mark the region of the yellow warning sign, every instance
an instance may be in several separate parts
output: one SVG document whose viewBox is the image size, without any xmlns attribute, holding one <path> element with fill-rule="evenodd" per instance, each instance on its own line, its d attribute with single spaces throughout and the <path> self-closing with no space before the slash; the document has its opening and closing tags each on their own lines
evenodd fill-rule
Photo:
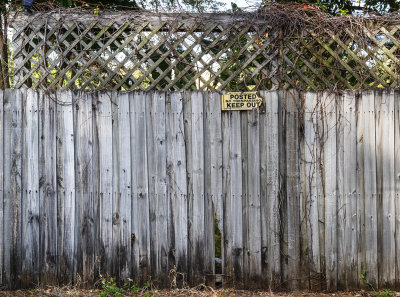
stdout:
<svg viewBox="0 0 400 297">
<path fill-rule="evenodd" d="M 256 109 L 260 107 L 262 103 L 262 98 L 258 96 L 256 92 L 228 92 L 230 93 L 223 94 L 221 98 L 221 106 L 222 110 L 251 110 Z"/>
</svg>

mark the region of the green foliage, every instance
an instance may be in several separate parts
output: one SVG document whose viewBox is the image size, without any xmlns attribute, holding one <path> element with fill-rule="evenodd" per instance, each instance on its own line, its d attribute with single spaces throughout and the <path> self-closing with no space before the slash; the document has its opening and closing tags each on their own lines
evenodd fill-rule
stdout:
<svg viewBox="0 0 400 297">
<path fill-rule="evenodd" d="M 145 297 L 152 297 L 153 285 L 151 280 L 147 280 L 141 288 L 136 284 L 130 284 L 126 282 L 119 286 L 112 277 L 108 281 L 106 278 L 100 277 L 101 286 L 101 290 L 99 290 L 99 297 L 122 297 L 127 295 L 131 295 L 135 296 L 139 295 Z"/>
<path fill-rule="evenodd" d="M 99 297 L 122 297 L 125 292 L 126 291 L 122 288 L 117 286 L 117 285 L 113 279 L 114 278 L 110 278 L 110 280 L 102 279 L 101 281 L 102 285 L 101 287 L 103 291 L 101 293 L 100 291 Z"/>
<path fill-rule="evenodd" d="M 365 285 L 373 291 L 373 296 L 378 297 L 386 297 L 393 296 L 393 292 L 389 289 L 384 289 L 379 291 L 375 290 L 375 289 L 367 277 L 367 272 L 364 268 L 361 273 L 361 278 L 364 282 Z"/>
</svg>

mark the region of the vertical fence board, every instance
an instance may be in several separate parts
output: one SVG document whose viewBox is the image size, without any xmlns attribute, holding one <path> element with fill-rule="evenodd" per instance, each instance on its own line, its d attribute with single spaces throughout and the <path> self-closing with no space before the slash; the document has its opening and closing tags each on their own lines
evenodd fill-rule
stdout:
<svg viewBox="0 0 400 297">
<path fill-rule="evenodd" d="M 40 279 L 42 282 L 54 285 L 58 281 L 56 280 L 57 272 L 57 197 L 56 192 L 57 188 L 56 183 L 56 138 L 55 93 L 44 94 L 44 92 L 40 91 L 39 104 L 39 180 L 40 212 Z"/>
<path fill-rule="evenodd" d="M 242 194 L 242 158 L 241 137 L 240 118 L 240 114 L 233 112 L 230 118 L 231 122 L 230 123 L 230 155 L 231 183 L 230 182 L 231 190 L 230 201 L 231 207 L 232 241 L 232 255 L 233 277 L 233 285 L 240 287 L 243 279 L 243 241 Z"/>
<path fill-rule="evenodd" d="M 23 130 L 22 140 L 25 145 L 23 145 L 22 166 L 23 166 L 22 185 L 22 245 L 23 247 L 21 261 L 22 259 L 22 286 L 26 287 L 39 282 L 39 247 L 40 239 L 39 214 L 40 210 L 39 205 L 39 137 L 39 120 L 38 92 L 31 90 L 27 90 L 24 97 L 23 124 L 22 132 Z"/>
<path fill-rule="evenodd" d="M 396 255 L 395 250 L 395 168 L 394 125 L 394 106 L 395 100 L 393 91 L 386 91 L 376 98 L 375 102 L 376 120 L 376 128 L 377 180 L 377 192 L 379 196 L 379 204 L 381 205 L 378 224 L 378 230 L 379 236 L 378 245 L 378 258 L 380 270 L 379 271 L 379 287 L 393 287 L 395 283 L 395 260 Z"/>
<path fill-rule="evenodd" d="M 395 262 L 395 286 L 398 287 L 400 286 L 400 229 L 400 95 L 399 90 L 395 90 L 393 98 L 394 100 L 394 108 L 395 112 L 394 117 L 394 149 L 395 147 L 394 156 L 394 167 L 395 173 L 394 196 L 395 226 L 395 251 L 396 255 Z M 358 231 L 360 233 L 360 227 Z"/>
<path fill-rule="evenodd" d="M 248 239 L 249 269 L 249 277 L 251 282 L 247 284 L 250 287 L 260 287 L 262 273 L 261 258 L 261 226 L 260 185 L 260 153 L 259 149 L 260 141 L 259 133 L 260 129 L 259 110 L 248 111 L 248 141 L 247 145 L 248 157 L 248 172 L 247 176 L 248 180 L 247 202 L 248 212 L 248 227 L 246 231 L 249 232 Z"/>
<path fill-rule="evenodd" d="M 231 187 L 231 134 L 230 136 L 232 111 L 226 111 L 221 114 L 222 152 L 223 150 L 222 159 L 222 185 L 223 217 L 223 228 L 221 229 L 224 240 L 222 243 L 223 255 L 222 269 L 223 277 L 223 286 L 228 287 L 233 285 L 233 271 L 232 252 L 233 236 L 232 232 L 233 228 L 232 223 L 232 210 Z"/>
<path fill-rule="evenodd" d="M 99 168 L 99 190 L 100 212 L 101 221 L 100 222 L 100 231 L 101 241 L 100 250 L 101 272 L 104 276 L 112 276 L 113 246 L 113 161 L 113 137 L 112 114 L 112 93 L 99 93 L 95 117 L 98 138 Z"/>
<path fill-rule="evenodd" d="M 168 276 L 168 240 L 167 236 L 168 232 L 167 228 L 168 216 L 167 184 L 166 159 L 166 142 L 165 113 L 165 93 L 153 93 L 146 103 L 147 123 L 147 148 L 148 160 L 148 179 L 150 203 L 150 224 L 152 272 L 161 286 Z"/>
<path fill-rule="evenodd" d="M 286 171 L 286 189 L 287 193 L 286 197 L 287 201 L 288 236 L 287 240 L 288 244 L 288 273 L 290 276 L 288 281 L 288 285 L 290 289 L 298 288 L 299 279 L 301 278 L 300 269 L 300 193 L 299 177 L 300 173 L 299 162 L 299 125 L 299 118 L 298 105 L 297 107 L 299 97 L 297 93 L 293 91 L 285 93 L 286 113 L 286 162 L 287 166 Z"/>
<path fill-rule="evenodd" d="M 95 252 L 98 248 L 95 244 L 95 235 L 94 220 L 96 219 L 94 211 L 94 202 L 92 182 L 97 182 L 98 174 L 93 178 L 92 174 L 98 172 L 92 168 L 93 161 L 93 142 L 94 138 L 93 125 L 92 96 L 86 94 L 82 92 L 79 92 L 74 95 L 75 100 L 74 113 L 75 125 L 74 130 L 75 140 L 75 182 L 76 190 L 75 195 L 76 203 L 75 207 L 76 225 L 75 230 L 76 262 L 74 263 L 75 277 L 75 281 L 80 281 L 80 278 L 83 282 L 91 283 L 94 279 Z M 96 196 L 95 200 L 99 199 Z"/>
<path fill-rule="evenodd" d="M 326 266 L 326 271 L 327 289 L 334 292 L 337 288 L 337 233 L 337 199 L 336 176 L 337 175 L 336 162 L 337 145 L 336 140 L 336 121 L 337 117 L 336 108 L 336 95 L 325 97 L 322 104 L 325 111 L 324 116 L 324 127 L 325 135 L 323 143 L 324 159 L 324 163 L 325 199 L 326 203 L 325 212 L 325 244 Z"/>
<path fill-rule="evenodd" d="M 357 254 L 358 264 L 357 275 L 361 275 L 366 266 L 365 263 L 365 234 L 364 230 L 365 226 L 365 214 L 364 187 L 364 119 L 365 113 L 363 107 L 363 93 L 360 93 L 356 98 L 356 127 L 357 147 L 356 149 L 357 159 L 357 219 L 358 217 L 357 224 L 358 241 Z M 363 281 L 359 280 L 359 287 L 365 287 Z"/>
<path fill-rule="evenodd" d="M 319 134 L 317 118 L 320 106 L 318 95 L 315 93 L 307 93 L 305 99 L 305 121 L 304 125 L 305 133 L 305 144 L 306 180 L 307 210 L 308 232 L 308 236 L 310 267 L 311 289 L 316 289 L 320 288 L 320 283 L 319 276 L 321 271 L 319 232 L 318 196 L 319 194 L 318 188 L 319 170 L 319 154 L 318 150 L 319 140 Z"/>
<path fill-rule="evenodd" d="M 190 221 L 191 229 L 189 233 L 190 250 L 191 272 L 192 272 L 191 281 L 197 283 L 202 280 L 201 276 L 206 264 L 205 263 L 205 236 L 204 215 L 205 209 L 204 194 L 204 133 L 203 128 L 204 106 L 202 93 L 198 92 L 191 93 L 191 110 L 190 108 L 191 118 L 187 118 L 191 125 L 190 135 L 191 139 L 189 150 L 191 150 L 190 171 L 191 180 L 190 180 L 192 192 L 189 192 L 189 201 L 190 199 L 189 207 Z"/>
<path fill-rule="evenodd" d="M 167 146 L 168 150 L 167 157 L 168 189 L 168 194 L 171 201 L 173 216 L 173 230 L 175 254 L 175 261 L 176 271 L 183 274 L 177 276 L 177 286 L 182 286 L 184 281 L 188 281 L 184 274 L 187 272 L 188 249 L 187 251 L 188 241 L 188 237 L 187 198 L 186 159 L 185 151 L 186 149 L 183 110 L 183 93 L 172 93 L 170 99 L 170 103 L 167 107 Z"/>
<path fill-rule="evenodd" d="M 214 223 L 216 224 L 221 236 L 220 240 L 221 246 L 216 246 L 214 258 L 220 257 L 218 268 L 216 267 L 214 273 L 218 274 L 222 274 L 221 265 L 224 261 L 224 255 L 221 249 L 220 255 L 217 254 L 219 248 L 223 248 L 224 237 L 223 228 L 223 217 L 224 219 L 223 210 L 222 188 L 223 180 L 223 162 L 222 155 L 223 157 L 222 142 L 222 131 L 221 120 L 222 116 L 221 111 L 221 102 L 219 94 L 212 93 L 209 96 L 208 106 L 209 112 L 210 140 L 210 168 L 211 196 L 213 204 L 213 208 L 216 219 L 212 226 L 214 229 Z M 212 233 L 215 239 L 216 234 L 214 234 L 214 230 L 213 228 Z M 215 259 L 215 267 L 217 264 L 217 259 Z M 217 241 L 213 244 L 217 245 Z"/>
<path fill-rule="evenodd" d="M 59 224 L 59 242 L 58 246 L 59 264 L 59 270 L 58 275 L 62 282 L 67 283 L 71 283 L 73 279 L 74 255 L 75 210 L 75 171 L 74 163 L 75 155 L 74 151 L 73 110 L 73 95 L 71 91 L 57 93 L 57 100 L 61 103 L 57 105 L 57 183 L 57 192 L 59 207 L 59 214 L 62 224 Z"/>
<path fill-rule="evenodd" d="M 211 125 L 211 112 L 214 110 L 209 106 L 213 103 L 213 99 L 208 92 L 203 95 L 203 111 L 204 115 L 203 120 L 204 125 L 203 129 L 204 133 L 204 166 L 203 164 L 204 172 L 204 223 L 205 245 L 205 252 L 204 256 L 206 260 L 204 270 L 206 285 L 215 286 L 215 259 L 214 232 L 215 213 L 212 196 L 213 197 L 211 180 L 212 182 L 211 170 L 212 166 L 211 161 L 211 143 L 214 141 L 211 137 L 212 130 Z"/>
<path fill-rule="evenodd" d="M 5 90 L 4 93 L 4 183 L 4 246 L 4 276 L 3 274 L 4 281 L 10 288 L 15 288 L 20 286 L 20 279 L 21 261 L 20 257 L 21 245 L 21 235 L 20 231 L 22 219 L 21 212 L 21 176 L 22 132 L 22 92 L 19 90 Z M 34 259 L 36 262 L 40 259 Z"/>
<path fill-rule="evenodd" d="M 111 95 L 111 114 L 112 136 L 112 190 L 111 194 L 112 208 L 112 235 L 111 242 L 112 240 L 111 255 L 111 275 L 112 275 L 120 279 L 120 261 L 125 259 L 120 258 L 121 230 L 121 194 L 120 183 L 121 179 L 120 172 L 120 160 L 119 117 L 119 98 L 122 96 L 115 91 Z M 129 111 L 129 105 L 124 109 Z"/>
<path fill-rule="evenodd" d="M 378 277 L 377 260 L 378 248 L 377 217 L 376 172 L 376 160 L 375 127 L 375 112 L 374 95 L 373 91 L 363 92 L 363 102 L 362 100 L 364 116 L 364 177 L 365 221 L 365 253 L 367 277 L 374 286 L 378 286 Z"/>
<path fill-rule="evenodd" d="M 118 248 L 120 277 L 124 280 L 131 277 L 131 248 L 132 202 L 132 197 L 131 174 L 132 170 L 131 165 L 131 143 L 130 139 L 131 135 L 130 115 L 130 104 L 133 104 L 131 95 L 127 93 L 120 93 L 116 99 L 117 109 L 113 112 L 118 114 L 118 122 L 117 126 L 118 132 L 117 147 L 118 153 L 116 161 L 118 164 L 119 180 L 116 181 L 119 183 L 119 191 L 115 194 L 120 196 L 119 215 L 115 214 L 115 218 L 119 220 L 120 224 L 120 239 Z"/>
<path fill-rule="evenodd" d="M 357 154 L 356 149 L 357 135 L 355 111 L 355 97 L 353 93 L 347 92 L 343 95 L 343 112 L 342 116 L 343 120 L 343 183 L 344 203 L 343 207 L 344 215 L 344 242 L 343 246 L 344 260 L 343 258 L 346 282 L 346 289 L 356 287 L 358 276 L 353 272 L 357 270 L 357 239 L 356 235 L 357 225 L 357 197 L 356 193 L 357 181 Z"/>
<path fill-rule="evenodd" d="M 243 269 L 241 282 L 236 286 L 239 288 L 244 288 L 244 285 L 251 282 L 250 276 L 249 257 L 249 250 L 250 238 L 248 221 L 249 219 L 249 206 L 248 195 L 249 197 L 248 189 L 249 191 L 248 178 L 249 173 L 248 170 L 248 111 L 240 112 L 241 145 L 241 155 L 242 163 L 241 161 L 242 181 L 242 191 L 241 201 L 242 205 L 241 209 L 242 221 L 242 226 L 241 230 L 242 236 L 242 253 Z"/>
<path fill-rule="evenodd" d="M 280 226 L 279 222 L 280 218 L 279 213 L 279 153 L 278 139 L 279 131 L 279 98 L 277 92 L 266 92 L 262 94 L 265 96 L 266 114 L 265 122 L 263 128 L 266 135 L 267 148 L 266 157 L 267 162 L 266 173 L 266 198 L 266 203 L 261 205 L 263 210 L 261 214 L 263 224 L 261 225 L 266 227 L 263 232 L 263 240 L 267 246 L 265 262 L 267 264 L 265 268 L 269 279 L 269 287 L 274 290 L 281 285 L 280 245 Z"/>
<path fill-rule="evenodd" d="M 344 290 L 346 287 L 346 262 L 346 252 L 345 225 L 346 205 L 345 196 L 343 185 L 345 181 L 344 180 L 344 126 L 345 122 L 344 115 L 343 99 L 343 95 L 337 96 L 337 121 L 336 125 L 337 135 L 337 155 L 336 153 L 337 161 L 336 167 L 337 169 L 337 185 L 338 193 L 337 197 L 338 201 L 337 216 L 337 230 L 338 252 L 338 289 Z"/>
<path fill-rule="evenodd" d="M 144 283 L 150 275 L 151 271 L 150 252 L 150 236 L 149 199 L 148 181 L 147 148 L 146 133 L 147 135 L 146 120 L 149 114 L 146 114 L 146 103 L 150 98 L 150 94 L 141 93 L 135 93 L 130 106 L 131 132 L 132 176 L 133 199 L 132 214 L 132 239 L 134 243 L 134 248 L 132 249 L 133 269 L 133 274 L 139 283 Z M 154 156 L 148 156 L 151 158 Z"/>
</svg>

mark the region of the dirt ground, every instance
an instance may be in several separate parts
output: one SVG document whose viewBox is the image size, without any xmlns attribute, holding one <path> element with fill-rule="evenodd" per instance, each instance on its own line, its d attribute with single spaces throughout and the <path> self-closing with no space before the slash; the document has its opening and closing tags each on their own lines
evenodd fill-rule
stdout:
<svg viewBox="0 0 400 297">
<path fill-rule="evenodd" d="M 149 290 L 134 294 L 124 294 L 120 296 L 161 297 L 213 297 L 261 297 L 282 296 L 293 297 L 297 296 L 320 297 L 352 297 L 366 297 L 373 296 L 377 297 L 392 296 L 400 296 L 400 292 L 391 292 L 391 294 L 378 294 L 373 292 L 363 291 L 346 292 L 324 293 L 325 292 L 317 293 L 307 292 L 303 291 L 299 292 L 277 292 L 255 291 L 251 291 L 227 289 L 218 289 L 218 290 L 207 287 L 201 287 L 203 288 L 166 290 Z M 86 296 L 90 297 L 99 296 L 100 291 L 94 290 L 79 290 L 71 288 L 49 288 L 47 289 L 37 289 L 13 291 L 0 291 L 0 296 L 10 296 L 15 297 L 30 296 L 34 297 L 41 296 L 64 297 L 70 296 L 73 297 L 81 297 Z"/>
</svg>

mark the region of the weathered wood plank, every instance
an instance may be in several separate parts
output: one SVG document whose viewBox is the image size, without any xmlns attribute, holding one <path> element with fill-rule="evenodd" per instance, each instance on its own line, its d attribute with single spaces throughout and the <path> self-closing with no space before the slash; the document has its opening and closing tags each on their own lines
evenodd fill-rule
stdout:
<svg viewBox="0 0 400 297">
<path fill-rule="evenodd" d="M 221 234 L 220 243 L 219 247 L 216 242 L 214 242 L 215 254 L 213 258 L 215 257 L 215 268 L 214 273 L 218 275 L 222 273 L 221 265 L 224 261 L 223 244 L 224 238 L 223 229 L 224 223 L 222 191 L 223 191 L 223 163 L 222 136 L 222 130 L 221 119 L 222 115 L 221 110 L 221 98 L 219 93 L 210 93 L 207 107 L 209 115 L 210 139 L 210 176 L 211 182 L 210 190 L 215 217 L 215 221 L 213 221 L 213 229 L 215 224 Z M 217 235 L 212 229 L 212 233 L 215 240 Z M 220 260 L 216 259 L 220 257 Z"/>
<path fill-rule="evenodd" d="M 338 289 L 342 290 L 346 289 L 346 247 L 345 228 L 346 206 L 346 199 L 343 186 L 344 182 L 344 128 L 345 123 L 344 116 L 343 95 L 337 97 L 337 113 L 338 113 L 336 126 L 337 134 L 337 162 L 336 166 L 337 170 L 337 176 L 336 174 L 338 192 L 337 199 L 338 203 L 337 208 L 337 230 L 338 252 Z"/>
<path fill-rule="evenodd" d="M 99 237 L 99 233 L 95 231 L 95 220 L 98 214 L 95 211 L 94 200 L 98 200 L 98 196 L 94 197 L 94 191 L 97 190 L 92 183 L 96 183 L 99 176 L 98 171 L 92 166 L 96 160 L 92 158 L 99 156 L 93 153 L 93 148 L 97 146 L 97 142 L 94 146 L 93 142 L 96 138 L 96 134 L 93 131 L 93 121 L 96 119 L 93 117 L 92 102 L 95 104 L 97 99 L 93 96 L 80 92 L 74 94 L 74 112 L 75 158 L 75 193 L 76 197 L 75 214 L 76 221 L 75 232 L 75 252 L 76 254 L 74 266 L 74 281 L 82 280 L 86 283 L 91 283 L 94 279 L 95 254 L 98 254 L 98 243 L 94 239 Z M 93 173 L 97 174 L 93 179 Z"/>
<path fill-rule="evenodd" d="M 324 167 L 325 200 L 326 204 L 325 211 L 325 244 L 326 266 L 326 275 L 327 289 L 334 292 L 337 288 L 337 232 L 337 198 L 336 177 L 337 173 L 336 160 L 337 156 L 336 127 L 337 118 L 336 107 L 336 95 L 331 95 L 326 97 L 325 97 L 322 103 L 324 110 L 324 128 L 325 134 L 322 148 L 324 153 Z"/>
<path fill-rule="evenodd" d="M 165 100 L 165 93 L 152 93 L 150 99 L 146 101 L 146 109 L 147 117 L 146 121 L 147 143 L 147 148 L 148 160 L 148 179 L 150 203 L 150 221 L 151 239 L 150 251 L 152 270 L 156 282 L 160 285 L 166 285 L 166 281 L 168 276 L 168 229 L 167 231 L 168 209 L 167 184 L 166 155 Z"/>
<path fill-rule="evenodd" d="M 376 145 L 375 122 L 375 100 L 374 92 L 370 91 L 365 91 L 363 94 L 363 101 L 362 101 L 364 116 L 364 133 L 363 137 L 364 157 L 364 177 L 365 221 L 365 268 L 369 280 L 374 286 L 378 286 L 378 250 L 377 211 L 376 164 Z"/>
<path fill-rule="evenodd" d="M 204 180 L 204 223 L 205 251 L 204 255 L 205 263 L 204 271 L 205 279 L 205 283 L 210 286 L 215 286 L 215 256 L 214 233 L 214 229 L 215 215 L 213 202 L 211 184 L 212 179 L 211 172 L 212 165 L 211 162 L 211 156 L 212 152 L 211 147 L 213 140 L 211 137 L 212 130 L 211 125 L 211 114 L 214 110 L 211 106 L 213 98 L 208 93 L 204 93 L 203 98 L 204 118 L 203 122 L 204 140 Z"/>
<path fill-rule="evenodd" d="M 188 251 L 188 219 L 187 215 L 188 203 L 187 197 L 186 156 L 185 152 L 186 148 L 183 109 L 183 93 L 171 93 L 170 97 L 170 101 L 167 105 L 167 153 L 168 194 L 170 201 L 172 216 L 172 224 L 170 227 L 172 230 L 173 238 L 170 239 L 175 250 L 174 263 L 176 267 L 176 271 L 183 274 L 177 276 L 177 282 L 175 285 L 181 287 L 186 280 L 185 275 L 187 271 Z"/>
<path fill-rule="evenodd" d="M 379 203 L 378 212 L 378 241 L 379 287 L 384 288 L 389 287 L 393 287 L 395 283 L 395 260 L 396 255 L 395 246 L 395 165 L 394 126 L 394 106 L 395 100 L 393 91 L 388 91 L 380 92 L 376 91 L 375 97 L 376 143 L 376 170 L 378 202 Z"/>
<path fill-rule="evenodd" d="M 119 129 L 119 100 L 121 97 L 115 90 L 111 93 L 110 91 L 111 111 L 112 137 L 112 190 L 111 194 L 112 210 L 112 231 L 111 262 L 111 274 L 119 279 L 120 277 L 120 257 L 119 250 L 121 238 L 121 200 L 120 179 L 121 181 L 120 172 L 120 152 Z M 129 111 L 129 106 L 128 104 L 126 111 Z"/>
<path fill-rule="evenodd" d="M 114 215 L 115 219 L 119 220 L 120 228 L 119 234 L 120 238 L 118 247 L 119 263 L 119 269 L 120 278 L 124 280 L 131 277 L 131 266 L 132 268 L 131 255 L 132 252 L 131 247 L 132 207 L 132 178 L 131 174 L 132 170 L 131 165 L 131 143 L 130 139 L 131 135 L 130 112 L 130 104 L 133 104 L 132 98 L 132 94 L 126 93 L 119 93 L 116 99 L 116 105 L 113 105 L 114 111 L 114 115 L 118 117 L 117 126 L 114 131 L 118 133 L 116 156 L 113 161 L 117 163 L 118 176 L 117 180 L 113 174 L 114 181 L 114 185 L 118 183 L 119 191 L 113 190 L 113 191 L 119 198 L 119 204 Z M 113 229 L 113 238 L 115 235 Z"/>
<path fill-rule="evenodd" d="M 289 276 L 288 283 L 288 288 L 294 290 L 299 288 L 301 276 L 300 269 L 300 198 L 300 177 L 299 154 L 299 118 L 298 105 L 300 105 L 298 93 L 294 91 L 285 92 L 286 120 L 285 126 L 286 134 L 286 145 L 285 149 L 286 157 L 286 178 L 287 220 L 288 232 L 287 230 L 288 256 L 288 272 Z"/>
<path fill-rule="evenodd" d="M 193 284 L 203 282 L 203 273 L 205 266 L 205 242 L 204 209 L 205 205 L 204 180 L 204 127 L 203 123 L 204 117 L 204 112 L 203 95 L 199 92 L 194 92 L 189 95 L 190 97 L 186 103 L 185 120 L 190 124 L 190 129 L 185 129 L 185 133 L 187 132 L 191 142 L 186 142 L 187 148 L 190 152 L 187 156 L 188 167 L 187 168 L 189 177 L 188 186 L 189 210 L 188 217 L 190 226 L 189 233 L 189 261 L 191 262 L 190 271 L 190 282 Z"/>
<path fill-rule="evenodd" d="M 248 174 L 249 176 L 248 167 L 248 115 L 247 111 L 245 112 L 239 112 L 240 121 L 241 161 L 241 168 L 242 172 L 241 175 L 242 179 L 241 188 L 241 204 L 242 226 L 241 230 L 242 236 L 242 255 L 241 255 L 243 263 L 242 274 L 242 278 L 240 283 L 237 283 L 237 288 L 244 288 L 245 283 L 250 283 L 251 281 L 249 276 L 250 274 L 249 248 L 250 240 L 249 236 L 250 236 L 248 229 L 249 229 L 248 223 L 249 217 L 248 194 Z M 235 214 L 239 215 L 238 210 L 235 210 L 238 212 Z"/>
<path fill-rule="evenodd" d="M 4 90 L 4 174 L 4 223 L 4 249 L 3 272 L 4 284 L 12 288 L 16 288 L 20 287 L 20 281 L 21 262 L 20 253 L 22 246 L 20 229 L 22 221 L 21 204 L 21 173 L 22 138 L 22 117 L 23 107 L 22 103 L 23 97 L 22 91 L 18 90 Z M 39 261 L 39 259 L 34 259 L 34 261 Z"/>
<path fill-rule="evenodd" d="M 347 289 L 356 287 L 359 276 L 354 273 L 357 269 L 357 216 L 357 196 L 356 192 L 357 184 L 357 132 L 355 110 L 356 110 L 355 99 L 355 94 L 352 92 L 346 92 L 343 96 L 343 157 L 343 191 L 345 199 L 344 210 L 344 250 L 344 267 L 346 275 L 346 287 Z"/>
<path fill-rule="evenodd" d="M 150 230 L 149 205 L 150 202 L 148 180 L 148 159 L 154 156 L 147 156 L 147 143 L 146 139 L 147 129 L 146 124 L 148 115 L 146 112 L 146 102 L 150 100 L 150 94 L 140 93 L 134 93 L 130 107 L 131 133 L 132 178 L 133 205 L 132 208 L 132 238 L 133 242 L 132 255 L 132 260 L 133 274 L 139 283 L 144 283 L 150 276 L 151 271 L 150 252 Z"/>
<path fill-rule="evenodd" d="M 221 231 L 224 241 L 222 242 L 223 256 L 222 266 L 223 280 L 223 287 L 231 287 L 233 284 L 233 273 L 232 250 L 233 238 L 232 229 L 232 211 L 231 178 L 231 164 L 230 160 L 231 156 L 231 138 L 230 131 L 231 117 L 234 112 L 230 111 L 226 111 L 221 114 L 221 123 L 222 145 L 222 189 L 223 227 Z"/>
<path fill-rule="evenodd" d="M 260 129 L 259 110 L 248 111 L 248 145 L 247 149 L 248 153 L 248 169 L 247 180 L 248 185 L 247 196 L 248 218 L 248 227 L 246 231 L 248 232 L 248 261 L 250 283 L 246 284 L 247 287 L 260 288 L 261 283 L 262 272 L 261 257 L 262 253 L 261 248 L 261 212 L 260 189 L 260 139 L 259 135 Z"/>
<path fill-rule="evenodd" d="M 28 287 L 35 283 L 39 283 L 39 270 L 40 264 L 39 260 L 40 225 L 39 220 L 40 216 L 39 193 L 39 112 L 38 94 L 37 91 L 30 89 L 24 94 L 23 125 L 22 129 L 23 133 L 22 140 L 24 144 L 30 145 L 23 145 L 22 158 L 23 173 L 22 178 L 22 235 L 22 270 L 21 283 L 23 287 Z"/>
<path fill-rule="evenodd" d="M 357 254 L 358 263 L 357 274 L 361 275 L 366 266 L 365 254 L 365 234 L 364 230 L 365 224 L 365 216 L 364 183 L 364 119 L 365 113 L 363 109 L 363 93 L 360 93 L 359 96 L 356 96 L 356 120 L 357 146 L 356 150 L 357 156 L 357 224 L 358 241 Z M 359 287 L 363 288 L 366 286 L 362 280 L 359 280 Z"/>
<path fill-rule="evenodd" d="M 395 112 L 394 117 L 394 148 L 395 146 L 394 155 L 394 164 L 395 176 L 394 193 L 395 197 L 394 201 L 395 221 L 395 230 L 396 234 L 395 239 L 395 251 L 396 255 L 395 266 L 395 286 L 398 287 L 400 286 L 400 256 L 399 252 L 400 248 L 400 236 L 396 236 L 400 231 L 400 178 L 399 174 L 400 170 L 400 91 L 395 89 L 393 98 Z M 363 231 L 359 227 L 358 232 Z"/>
<path fill-rule="evenodd" d="M 311 289 L 316 289 L 320 288 L 321 261 L 320 256 L 319 227 L 318 201 L 319 197 L 318 189 L 320 185 L 318 184 L 319 178 L 319 166 L 320 158 L 318 150 L 319 143 L 318 116 L 320 105 L 320 100 L 316 93 L 307 93 L 305 97 L 305 119 L 304 126 L 305 136 L 304 136 L 306 171 L 306 189 L 307 201 L 308 239 L 309 249 L 310 269 Z"/>
<path fill-rule="evenodd" d="M 100 234 L 100 250 L 101 272 L 103 276 L 112 276 L 113 254 L 113 186 L 113 136 L 112 113 L 112 93 L 99 93 L 97 101 L 95 118 L 98 138 L 99 178 L 99 197 L 101 221 Z"/>
<path fill-rule="evenodd" d="M 243 256 L 243 232 L 242 201 L 243 194 L 242 181 L 242 149 L 241 136 L 240 113 L 236 112 L 232 112 L 230 119 L 230 167 L 231 171 L 230 173 L 231 181 L 230 185 L 231 199 L 231 219 L 230 223 L 232 224 L 232 251 L 233 281 L 233 285 L 236 287 L 242 287 L 243 275 Z"/>
<path fill-rule="evenodd" d="M 279 198 L 279 148 L 278 144 L 279 124 L 279 98 L 277 92 L 264 92 L 266 109 L 266 120 L 263 126 L 267 144 L 266 149 L 266 158 L 267 162 L 265 182 L 266 184 L 266 204 L 261 203 L 264 210 L 261 214 L 264 228 L 263 231 L 263 239 L 267 247 L 265 261 L 264 259 L 269 282 L 269 286 L 273 291 L 281 285 L 280 245 L 280 226 L 279 222 L 280 218 L 279 208 L 280 203 Z"/>
<path fill-rule="evenodd" d="M 50 99 L 48 96 L 55 96 L 54 92 L 47 95 L 41 91 L 39 94 L 39 184 L 40 206 L 40 263 L 40 278 L 41 282 L 52 285 L 57 283 L 57 234 L 57 197 L 56 193 L 57 189 L 56 172 L 56 118 L 55 101 Z"/>
<path fill-rule="evenodd" d="M 58 279 L 61 283 L 72 284 L 74 269 L 74 251 L 75 240 L 74 236 L 75 228 L 75 169 L 74 165 L 75 155 L 74 147 L 73 112 L 73 95 L 71 91 L 57 92 L 57 101 L 60 102 L 57 106 L 56 134 L 57 140 L 56 147 L 57 145 L 57 193 L 59 222 L 58 229 L 58 247 L 59 263 Z"/>
</svg>

